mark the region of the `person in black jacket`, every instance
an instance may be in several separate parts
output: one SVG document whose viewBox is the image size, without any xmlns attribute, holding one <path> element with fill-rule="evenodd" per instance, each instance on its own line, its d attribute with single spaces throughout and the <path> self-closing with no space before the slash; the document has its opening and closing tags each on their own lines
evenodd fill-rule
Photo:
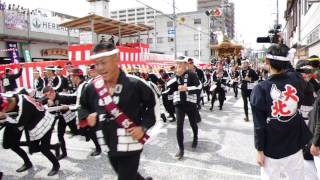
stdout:
<svg viewBox="0 0 320 180">
<path fill-rule="evenodd" d="M 252 92 L 250 100 L 253 115 L 255 147 L 257 151 L 257 162 L 261 167 L 261 179 L 270 180 L 280 179 L 281 171 L 284 171 L 290 180 L 299 180 L 304 179 L 304 165 L 302 149 L 308 142 L 312 136 L 299 111 L 301 103 L 304 99 L 304 95 L 306 84 L 302 77 L 299 73 L 290 70 L 290 58 L 289 49 L 286 45 L 280 44 L 275 44 L 268 49 L 266 57 L 266 62 L 269 66 L 271 76 L 266 80 L 261 82 L 255 86 Z"/>
<path fill-rule="evenodd" d="M 166 84 L 170 79 L 170 77 L 168 73 L 163 69 L 162 68 L 159 72 L 161 77 L 159 80 L 159 86 L 162 92 L 162 99 L 163 105 L 165 109 L 169 114 L 169 116 L 168 118 L 170 118 L 169 122 L 173 122 L 176 120 L 175 117 L 175 109 L 173 103 L 173 94 L 169 94 L 170 89 L 167 88 Z M 162 118 L 166 123 L 167 117 L 162 117 Z"/>
<path fill-rule="evenodd" d="M 235 96 L 233 97 L 237 98 L 238 96 L 238 89 L 240 73 L 238 69 L 238 66 L 233 66 L 231 69 L 231 85 L 233 89 Z"/>
<path fill-rule="evenodd" d="M 183 142 L 184 138 L 183 132 L 184 120 L 186 114 L 187 114 L 193 133 L 193 139 L 192 148 L 196 148 L 198 143 L 198 136 L 197 115 L 199 112 L 197 106 L 197 93 L 201 90 L 200 86 L 200 82 L 197 75 L 194 72 L 187 70 L 188 66 L 188 58 L 183 56 L 176 59 L 177 63 L 176 76 L 167 82 L 168 87 L 173 94 L 173 102 L 175 106 L 175 110 L 177 122 L 177 138 L 179 149 L 176 155 L 177 159 L 180 160 L 184 157 L 184 144 Z"/>
<path fill-rule="evenodd" d="M 61 87 L 58 89 L 56 90 L 59 92 L 66 92 L 64 93 L 68 92 L 69 88 L 68 79 L 68 78 L 63 75 L 62 72 L 63 68 L 61 66 L 57 66 L 56 69 L 55 73 L 57 77 L 61 79 Z M 73 93 L 75 89 L 71 89 L 73 90 L 69 91 L 71 93 Z"/>
<path fill-rule="evenodd" d="M 42 97 L 42 92 L 45 86 L 45 82 L 43 78 L 41 77 L 40 72 L 39 70 L 34 70 L 33 75 L 34 76 L 33 87 L 35 89 L 35 93 L 34 97 L 37 98 L 37 99 Z"/>
<path fill-rule="evenodd" d="M 219 110 L 222 110 L 224 101 L 225 101 L 226 97 L 226 89 L 225 89 L 227 85 L 228 75 L 226 71 L 224 69 L 223 71 L 223 66 L 219 66 L 218 65 L 217 70 L 214 71 L 212 75 L 212 82 L 215 87 L 215 88 L 212 93 L 212 97 L 210 111 L 214 110 L 213 109 L 215 100 L 217 99 L 219 100 Z M 218 98 L 217 97 L 218 94 Z"/>
<path fill-rule="evenodd" d="M 154 73 L 152 67 L 150 66 L 148 70 L 148 79 L 146 79 L 152 82 L 157 85 L 158 85 L 159 81 L 159 80 L 158 76 Z"/>
<path fill-rule="evenodd" d="M 78 107 L 80 106 L 80 99 L 81 97 L 84 92 L 86 85 L 87 87 L 88 82 L 84 81 L 85 77 L 84 79 L 83 71 L 81 69 L 77 68 L 73 68 L 70 73 L 72 83 L 76 86 L 76 91 L 74 94 L 76 97 L 76 101 L 71 103 L 74 104 Z M 101 154 L 101 147 L 98 141 L 95 131 L 96 131 L 96 127 L 89 127 L 81 128 L 80 126 L 79 133 L 81 133 L 86 137 L 86 141 L 92 140 L 95 146 L 95 150 L 89 154 L 91 155 L 89 156 L 99 156 L 97 155 Z M 91 75 L 94 75 L 93 71 L 95 70 L 93 69 L 91 69 Z M 79 120 L 77 116 L 77 124 L 79 124 Z"/>
<path fill-rule="evenodd" d="M 241 93 L 244 104 L 245 117 L 244 119 L 245 121 L 249 121 L 248 108 L 248 98 L 250 102 L 250 96 L 253 88 L 257 82 L 258 78 L 259 78 L 257 74 L 254 70 L 249 67 L 249 60 L 247 59 L 242 61 L 242 64 L 240 72 L 241 89 Z"/>
<path fill-rule="evenodd" d="M 203 104 L 204 104 L 204 101 L 202 95 L 201 96 L 203 89 L 203 84 L 207 82 L 206 76 L 205 76 L 203 71 L 195 66 L 194 64 L 194 60 L 192 58 L 188 58 L 188 70 L 196 74 L 200 82 L 198 87 L 199 89 L 196 94 L 197 94 L 197 105 L 198 111 L 196 111 L 196 118 L 197 123 L 201 122 L 201 118 L 199 110 L 200 112 L 201 108 L 201 103 L 200 105 L 201 99 Z"/>
<path fill-rule="evenodd" d="M 44 96 L 48 99 L 47 102 L 48 107 L 59 106 L 66 105 L 65 108 L 55 112 L 56 117 L 58 120 L 58 138 L 61 145 L 62 154 L 58 157 L 59 160 L 65 158 L 67 155 L 66 145 L 64 137 L 65 131 L 67 126 L 69 127 L 72 133 L 72 134 L 77 135 L 76 117 L 75 113 L 69 110 L 68 106 L 67 105 L 75 104 L 76 100 L 76 96 L 71 96 L 61 95 L 55 92 L 51 86 L 48 86 L 44 88 L 43 92 Z"/>
<path fill-rule="evenodd" d="M 207 76 L 206 78 L 204 71 L 200 69 L 194 65 L 194 60 L 192 58 L 188 58 L 188 69 L 192 71 L 197 74 L 199 81 L 200 79 L 201 85 L 200 84 L 201 88 L 201 89 L 197 94 L 197 99 L 198 97 L 197 101 L 198 109 L 201 109 L 200 101 L 202 100 L 202 101 L 204 105 L 203 97 L 201 97 L 201 94 L 203 89 L 203 85 L 207 83 Z M 199 114 L 199 116 L 198 119 L 200 116 Z M 201 117 L 200 120 L 201 122 Z"/>
<path fill-rule="evenodd" d="M 143 147 L 142 138 L 146 136 L 147 131 L 155 124 L 156 118 L 155 110 L 156 98 L 150 86 L 143 80 L 136 76 L 127 74 L 118 67 L 118 54 L 119 50 L 115 48 L 113 44 L 107 42 L 96 45 L 93 50 L 93 54 L 91 57 L 96 67 L 99 76 L 95 78 L 92 83 L 88 84 L 80 100 L 80 109 L 78 112 L 79 120 L 86 122 L 90 126 L 94 126 L 98 123 L 100 127 L 97 131 L 97 135 L 99 139 L 103 138 L 109 149 L 108 155 L 110 162 L 118 177 L 118 180 L 127 180 L 132 179 L 145 180 L 150 180 L 153 178 L 143 178 L 138 172 L 140 157 Z M 107 110 L 111 98 L 113 103 L 121 109 L 122 113 L 128 116 L 128 119 L 121 121 L 115 113 L 116 111 Z M 97 92 L 97 87 L 106 87 L 105 92 L 110 94 L 102 99 Z M 134 123 L 134 127 L 129 127 Z"/>
<path fill-rule="evenodd" d="M 53 66 L 49 66 L 45 68 L 47 77 L 47 78 L 46 82 L 47 80 L 46 86 L 48 86 L 52 87 L 55 91 L 60 92 L 64 91 L 63 90 L 63 83 L 61 77 L 56 75 L 55 71 L 57 70 L 57 67 Z"/>
<path fill-rule="evenodd" d="M 314 160 L 315 167 L 316 165 L 317 173 L 318 177 L 320 177 L 320 92 L 318 92 L 317 97 L 313 105 L 313 109 L 311 111 L 309 115 L 310 122 L 309 123 L 309 128 L 313 135 L 313 137 L 310 142 L 311 146 L 310 147 L 310 152 L 313 156 Z"/>
<path fill-rule="evenodd" d="M 313 77 L 310 79 L 310 83 L 312 83 L 315 90 L 317 93 L 320 89 L 320 85 L 319 83 L 320 75 L 319 71 L 320 73 L 319 67 L 320 69 L 320 58 L 318 56 L 314 55 L 310 56 L 307 60 L 309 61 L 309 63 L 313 68 L 315 75 L 315 77 Z"/>
<path fill-rule="evenodd" d="M 6 68 L 6 73 L 2 80 L 3 85 L 5 93 L 6 92 L 11 91 L 15 91 L 15 90 L 17 87 L 16 79 L 20 77 L 22 73 L 24 65 L 22 63 L 20 66 L 20 69 L 18 73 L 16 74 L 14 74 L 13 70 L 9 68 Z"/>
<path fill-rule="evenodd" d="M 57 159 L 50 150 L 52 146 L 50 143 L 51 139 L 52 132 L 55 119 L 53 115 L 46 111 L 44 107 L 34 99 L 29 96 L 25 95 L 18 95 L 16 94 L 11 97 L 4 97 L 0 95 L 0 119 L 5 119 L 5 121 L 12 126 L 17 128 L 13 131 L 5 131 L 3 144 L 4 148 L 9 148 L 18 150 L 17 146 L 18 146 L 20 139 L 22 130 L 26 130 L 27 143 L 29 141 L 30 153 L 33 153 L 41 151 L 44 156 L 50 160 L 53 166 L 51 170 L 48 174 L 48 176 L 52 176 L 58 173 L 60 165 Z M 14 151 L 20 156 L 24 159 L 25 163 L 22 167 L 17 170 L 17 172 L 21 172 L 31 168 L 32 165 L 28 157 L 23 157 L 27 155 L 22 152 L 20 147 L 20 152 Z M 17 112 L 17 117 L 11 117 L 6 114 L 6 112 Z"/>
</svg>

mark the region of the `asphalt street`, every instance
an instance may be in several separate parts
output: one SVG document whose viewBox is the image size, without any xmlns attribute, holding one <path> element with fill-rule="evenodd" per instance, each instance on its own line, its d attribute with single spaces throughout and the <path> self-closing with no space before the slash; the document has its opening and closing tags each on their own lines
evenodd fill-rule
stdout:
<svg viewBox="0 0 320 180">
<path fill-rule="evenodd" d="M 209 103 L 205 104 L 201 111 L 202 122 L 199 123 L 199 141 L 198 146 L 194 151 L 191 147 L 192 139 L 192 132 L 187 118 L 186 117 L 184 130 L 185 146 L 185 158 L 179 161 L 174 156 L 178 149 L 176 138 L 176 123 L 168 123 L 158 122 L 151 132 L 152 137 L 145 146 L 141 159 L 139 172 L 145 176 L 151 176 L 156 180 L 248 180 L 259 179 L 259 174 L 260 170 L 255 161 L 255 152 L 253 140 L 253 126 L 252 119 L 248 122 L 243 121 L 244 115 L 241 98 L 235 99 L 230 92 L 223 108 L 220 112 L 217 107 L 218 101 L 212 112 L 209 109 Z M 0 146 L 0 171 L 4 172 L 4 180 L 21 179 L 94 179 L 103 179 L 112 180 L 116 178 L 107 158 L 106 149 L 100 156 L 92 157 L 89 155 L 93 148 L 92 142 L 85 142 L 84 138 L 79 136 L 73 136 L 66 134 L 66 140 L 68 151 L 68 157 L 60 161 L 61 167 L 59 174 L 53 177 L 48 177 L 47 174 L 51 168 L 50 162 L 40 153 L 29 155 L 34 166 L 31 170 L 19 174 L 14 171 L 22 165 L 22 161 L 16 154 L 9 150 L 5 150 Z M 52 140 L 53 143 L 57 142 L 57 135 L 55 131 Z M 2 143 L 3 129 L 0 133 L 0 142 Z"/>
</svg>

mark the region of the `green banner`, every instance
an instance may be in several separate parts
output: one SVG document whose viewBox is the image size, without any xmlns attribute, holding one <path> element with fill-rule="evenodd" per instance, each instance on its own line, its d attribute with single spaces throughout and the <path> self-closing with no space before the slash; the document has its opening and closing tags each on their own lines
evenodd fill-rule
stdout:
<svg viewBox="0 0 320 180">
<path fill-rule="evenodd" d="M 25 62 L 32 62 L 32 60 L 30 48 L 30 43 L 26 42 L 22 42 L 20 43 L 21 51 L 23 54 Z"/>
</svg>

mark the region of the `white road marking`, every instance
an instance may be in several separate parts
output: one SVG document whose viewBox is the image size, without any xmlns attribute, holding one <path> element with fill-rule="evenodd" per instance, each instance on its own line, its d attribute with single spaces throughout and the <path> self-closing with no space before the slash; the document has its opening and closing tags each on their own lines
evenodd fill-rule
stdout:
<svg viewBox="0 0 320 180">
<path fill-rule="evenodd" d="M 178 164 L 174 163 L 170 163 L 158 161 L 143 159 L 140 160 L 142 161 L 149 162 L 151 163 L 163 165 L 170 166 L 180 167 L 183 168 L 187 168 L 201 170 L 215 173 L 224 174 L 234 176 L 246 177 L 259 179 L 260 177 L 261 176 L 255 175 L 245 174 L 239 173 L 235 173 L 224 171 L 217 170 L 206 168 L 199 167 L 186 165 Z"/>
</svg>

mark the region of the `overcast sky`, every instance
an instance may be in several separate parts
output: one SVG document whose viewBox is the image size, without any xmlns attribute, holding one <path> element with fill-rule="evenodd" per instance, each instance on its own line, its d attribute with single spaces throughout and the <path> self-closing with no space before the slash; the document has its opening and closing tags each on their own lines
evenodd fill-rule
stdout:
<svg viewBox="0 0 320 180">
<path fill-rule="evenodd" d="M 269 29 L 273 26 L 276 15 L 276 0 L 229 0 L 235 3 L 235 24 L 236 35 L 239 40 L 244 40 L 245 44 L 254 48 L 256 46 L 255 41 L 257 36 L 266 36 Z M 38 8 L 43 8 L 80 17 L 88 14 L 89 10 L 89 3 L 85 0 L 0 0 L 9 3 L 19 4 L 27 8 L 33 9 Z M 139 0 L 149 5 L 166 13 L 172 13 L 172 0 Z M 144 6 L 135 0 L 110 0 L 110 10 L 114 10 L 126 8 L 130 8 L 140 6 Z M 195 11 L 197 8 L 196 0 L 176 0 L 177 12 Z M 284 27 L 283 13 L 285 9 L 286 0 L 279 0 L 280 10 L 280 19 Z"/>
</svg>

